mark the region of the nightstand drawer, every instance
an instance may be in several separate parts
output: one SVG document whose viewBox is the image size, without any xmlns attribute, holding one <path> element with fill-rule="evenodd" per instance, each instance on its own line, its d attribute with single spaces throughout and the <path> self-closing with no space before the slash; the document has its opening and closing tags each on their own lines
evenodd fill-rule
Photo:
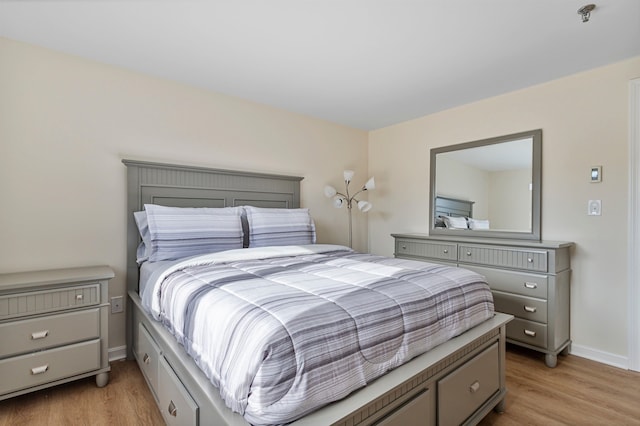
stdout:
<svg viewBox="0 0 640 426">
<path fill-rule="evenodd" d="M 547 325 L 518 318 L 515 318 L 507 324 L 506 332 L 507 338 L 532 345 L 542 347 L 546 347 L 547 337 Z"/>
<path fill-rule="evenodd" d="M 514 271 L 500 270 L 468 265 L 461 265 L 461 267 L 474 271 L 484 276 L 489 284 L 492 290 L 507 292 L 535 298 L 547 299 L 548 295 L 548 276 Z"/>
<path fill-rule="evenodd" d="M 99 308 L 77 311 L 44 317 L 8 322 L 0 324 L 0 358 L 27 352 L 40 350 L 66 344 L 88 340 L 99 337 Z"/>
<path fill-rule="evenodd" d="M 500 389 L 499 377 L 499 353 L 498 342 L 494 344 L 467 362 L 461 367 L 438 382 L 438 424 L 445 425 L 458 425 L 462 423 Z"/>
<path fill-rule="evenodd" d="M 542 272 L 547 272 L 547 251 L 537 250 L 523 250 L 511 248 L 505 248 L 469 245 L 460 245 L 458 249 L 459 255 L 458 262 L 471 263 L 490 266 L 519 269 Z"/>
<path fill-rule="evenodd" d="M 443 242 L 434 243 L 417 240 L 405 239 L 396 239 L 396 256 L 407 256 L 425 258 L 428 262 L 428 258 L 447 260 L 455 262 L 457 259 L 457 245 Z"/>
<path fill-rule="evenodd" d="M 507 313 L 523 319 L 544 323 L 547 323 L 547 300 L 532 298 L 494 291 L 493 294 L 495 309 L 498 312 Z"/>
<path fill-rule="evenodd" d="M 91 285 L 71 286 L 49 290 L 28 292 L 0 296 L 0 320 L 39 314 L 70 309 L 75 308 L 100 304 L 100 283 L 90 284 Z"/>
<path fill-rule="evenodd" d="M 138 336 L 135 345 L 135 355 L 139 366 L 144 376 L 147 380 L 155 396 L 157 397 L 158 391 L 158 365 L 161 352 L 159 348 L 147 331 L 143 324 L 139 322 L 138 327 Z"/>
<path fill-rule="evenodd" d="M 91 341 L 80 343 L 21 356 L 0 360 L 0 395 L 80 374 L 100 368 L 100 339 Z"/>
</svg>

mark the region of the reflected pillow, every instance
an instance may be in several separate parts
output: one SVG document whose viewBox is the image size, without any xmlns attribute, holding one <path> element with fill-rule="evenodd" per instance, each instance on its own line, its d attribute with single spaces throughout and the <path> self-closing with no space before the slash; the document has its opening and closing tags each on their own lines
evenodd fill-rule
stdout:
<svg viewBox="0 0 640 426">
<path fill-rule="evenodd" d="M 294 209 L 268 208 L 260 208 L 249 206 L 244 207 L 246 212 L 249 229 L 249 248 L 271 246 L 315 244 L 316 240 L 315 224 L 309 213 L 309 209 L 304 208 Z"/>
<path fill-rule="evenodd" d="M 242 211 L 241 207 L 215 208 L 192 208 L 170 207 L 149 204 L 145 204 L 146 222 L 148 232 L 145 232 L 144 219 L 140 213 L 134 215 L 143 240 L 144 248 L 138 248 L 138 259 L 145 259 L 149 261 L 172 260 L 190 256 L 239 248 L 243 248 L 243 233 L 240 216 Z"/>
<path fill-rule="evenodd" d="M 468 221 L 469 228 L 473 230 L 486 230 L 490 229 L 490 227 L 489 220 L 485 219 L 477 219 L 469 218 Z"/>
<path fill-rule="evenodd" d="M 446 216 L 442 216 L 443 219 L 446 227 L 450 229 L 468 229 L 467 221 L 465 217 Z"/>
</svg>

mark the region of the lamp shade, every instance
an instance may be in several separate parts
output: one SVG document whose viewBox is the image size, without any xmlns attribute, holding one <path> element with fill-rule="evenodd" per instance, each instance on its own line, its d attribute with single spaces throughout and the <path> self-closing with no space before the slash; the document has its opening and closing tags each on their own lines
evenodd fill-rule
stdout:
<svg viewBox="0 0 640 426">
<path fill-rule="evenodd" d="M 357 205 L 359 210 L 363 212 L 368 212 L 373 206 L 372 204 L 367 201 L 358 201 L 358 203 Z"/>
<path fill-rule="evenodd" d="M 337 191 L 335 188 L 329 185 L 326 185 L 324 188 L 324 193 L 327 198 L 330 198 L 336 195 Z"/>
<path fill-rule="evenodd" d="M 363 187 L 367 190 L 371 190 L 375 189 L 375 182 L 374 177 L 371 177 L 366 183 Z"/>
<path fill-rule="evenodd" d="M 344 173 L 344 180 L 347 182 L 351 182 L 355 173 L 353 170 L 345 170 Z"/>
<path fill-rule="evenodd" d="M 335 197 L 333 200 L 333 204 L 335 208 L 341 208 L 344 204 L 344 199 L 341 197 Z"/>
</svg>

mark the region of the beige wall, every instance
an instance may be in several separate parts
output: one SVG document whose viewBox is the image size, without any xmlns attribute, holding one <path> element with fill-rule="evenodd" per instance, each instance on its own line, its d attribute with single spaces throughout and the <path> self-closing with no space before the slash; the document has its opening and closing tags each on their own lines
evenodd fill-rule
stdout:
<svg viewBox="0 0 640 426">
<path fill-rule="evenodd" d="M 347 211 L 336 211 L 322 193 L 325 184 L 340 185 L 344 168 L 355 169 L 357 184 L 367 179 L 367 132 L 357 130 L 252 103 L 0 38 L 0 272 L 99 264 L 110 264 L 117 273 L 110 286 L 110 295 L 125 295 L 125 187 L 126 168 L 121 162 L 121 158 L 130 158 L 302 176 L 301 205 L 311 208 L 317 224 L 319 242 L 347 243 Z M 124 313 L 111 316 L 110 348 L 125 345 Z M 354 247 L 363 250 L 368 246 L 366 217 L 356 212 L 354 219 Z"/>
<path fill-rule="evenodd" d="M 354 213 L 354 248 L 392 256 L 393 250 L 392 232 L 428 232 L 429 148 L 534 129 L 543 128 L 542 238 L 574 241 L 571 315 L 574 350 L 600 351 L 604 357 L 627 357 L 627 305 L 626 298 L 628 81 L 640 76 L 640 58 L 608 66 L 375 131 L 364 132 L 311 118 L 0 38 L 0 213 L 0 272 L 106 263 L 117 271 L 110 290 L 111 295 L 124 294 L 125 254 L 125 169 L 120 159 L 131 158 L 302 176 L 302 205 L 311 208 L 318 226 L 319 242 L 347 243 L 347 212 L 334 210 L 321 192 L 327 182 L 340 188 L 343 168 L 355 169 L 357 185 L 372 174 L 378 187 L 368 195 L 376 207 L 370 212 L 367 241 L 367 215 Z M 124 314 L 116 314 L 111 318 L 110 347 L 124 346 Z M 603 216 L 586 216 L 588 199 L 602 199 Z M 597 185 L 587 182 L 591 165 L 603 165 L 603 182 Z"/>
<path fill-rule="evenodd" d="M 492 229 L 515 231 L 532 230 L 532 191 L 529 189 L 532 182 L 532 168 L 525 169 L 491 172 L 489 177 L 490 187 L 488 214 Z"/>
<path fill-rule="evenodd" d="M 543 132 L 542 209 L 542 238 L 548 240 L 568 240 L 577 243 L 572 258 L 571 332 L 574 352 L 584 352 L 604 359 L 625 360 L 627 355 L 627 269 L 628 107 L 628 86 L 631 79 L 640 77 L 640 57 L 582 73 L 371 132 L 369 138 L 369 169 L 380 184 L 380 190 L 371 194 L 371 200 L 377 207 L 369 218 L 370 248 L 373 253 L 389 255 L 393 254 L 393 241 L 389 234 L 399 232 L 428 232 L 428 189 L 430 148 L 540 128 Z M 602 199 L 602 217 L 586 216 L 588 199 Z M 589 170 L 592 165 L 603 165 L 603 183 L 589 184 Z"/>
</svg>

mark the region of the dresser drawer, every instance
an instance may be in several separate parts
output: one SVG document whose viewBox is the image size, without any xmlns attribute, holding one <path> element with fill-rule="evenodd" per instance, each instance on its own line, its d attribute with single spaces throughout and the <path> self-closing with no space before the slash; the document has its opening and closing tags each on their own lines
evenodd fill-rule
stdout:
<svg viewBox="0 0 640 426">
<path fill-rule="evenodd" d="M 492 269 L 469 265 L 461 265 L 461 267 L 471 270 L 485 276 L 492 290 L 495 290 L 517 294 L 529 297 L 533 297 L 543 299 L 547 299 L 548 295 L 548 277 L 544 275 L 532 274 L 522 272 Z"/>
<path fill-rule="evenodd" d="M 494 344 L 470 360 L 461 367 L 438 382 L 438 425 L 458 425 L 462 423 L 499 390 L 499 353 L 498 342 Z"/>
<path fill-rule="evenodd" d="M 524 250 L 518 249 L 468 245 L 460 245 L 458 248 L 458 261 L 460 262 L 507 268 L 513 268 L 532 271 L 543 272 L 547 272 L 548 255 L 547 251 L 541 250 Z"/>
<path fill-rule="evenodd" d="M 161 354 L 160 348 L 156 344 L 141 322 L 138 326 L 138 337 L 135 343 L 135 353 L 138 364 L 149 384 L 156 398 L 158 394 L 158 367 Z"/>
<path fill-rule="evenodd" d="M 533 298 L 494 291 L 493 294 L 495 309 L 497 312 L 508 313 L 520 318 L 532 321 L 547 323 L 547 301 L 544 299 Z"/>
<path fill-rule="evenodd" d="M 396 256 L 407 256 L 425 258 L 429 258 L 445 260 L 455 262 L 457 259 L 457 244 L 453 243 L 439 242 L 430 242 L 418 240 L 406 239 L 396 239 Z"/>
<path fill-rule="evenodd" d="M 547 346 L 547 325 L 545 324 L 539 323 L 518 318 L 515 318 L 507 324 L 506 331 L 507 338 L 517 341 L 544 348 Z"/>
<path fill-rule="evenodd" d="M 163 356 L 159 359 L 158 378 L 159 392 L 158 396 L 159 406 L 164 419 L 169 426 L 178 425 L 196 425 L 198 416 L 198 407 L 172 369 Z"/>
<path fill-rule="evenodd" d="M 0 320 L 65 310 L 73 308 L 95 305 L 100 304 L 100 283 L 86 285 L 65 287 L 48 290 L 28 292 L 17 294 L 12 294 L 0 296 Z"/>
<path fill-rule="evenodd" d="M 6 359 L 0 361 L 0 395 L 84 373 L 100 368 L 100 338 L 92 341 L 79 343 L 62 347 Z"/>
<path fill-rule="evenodd" d="M 49 316 L 2 323 L 0 325 L 0 358 L 27 352 L 40 350 L 70 343 L 88 340 L 99 337 L 100 333 L 99 326 L 100 320 L 98 307 L 87 310 L 77 311 Z"/>
</svg>

